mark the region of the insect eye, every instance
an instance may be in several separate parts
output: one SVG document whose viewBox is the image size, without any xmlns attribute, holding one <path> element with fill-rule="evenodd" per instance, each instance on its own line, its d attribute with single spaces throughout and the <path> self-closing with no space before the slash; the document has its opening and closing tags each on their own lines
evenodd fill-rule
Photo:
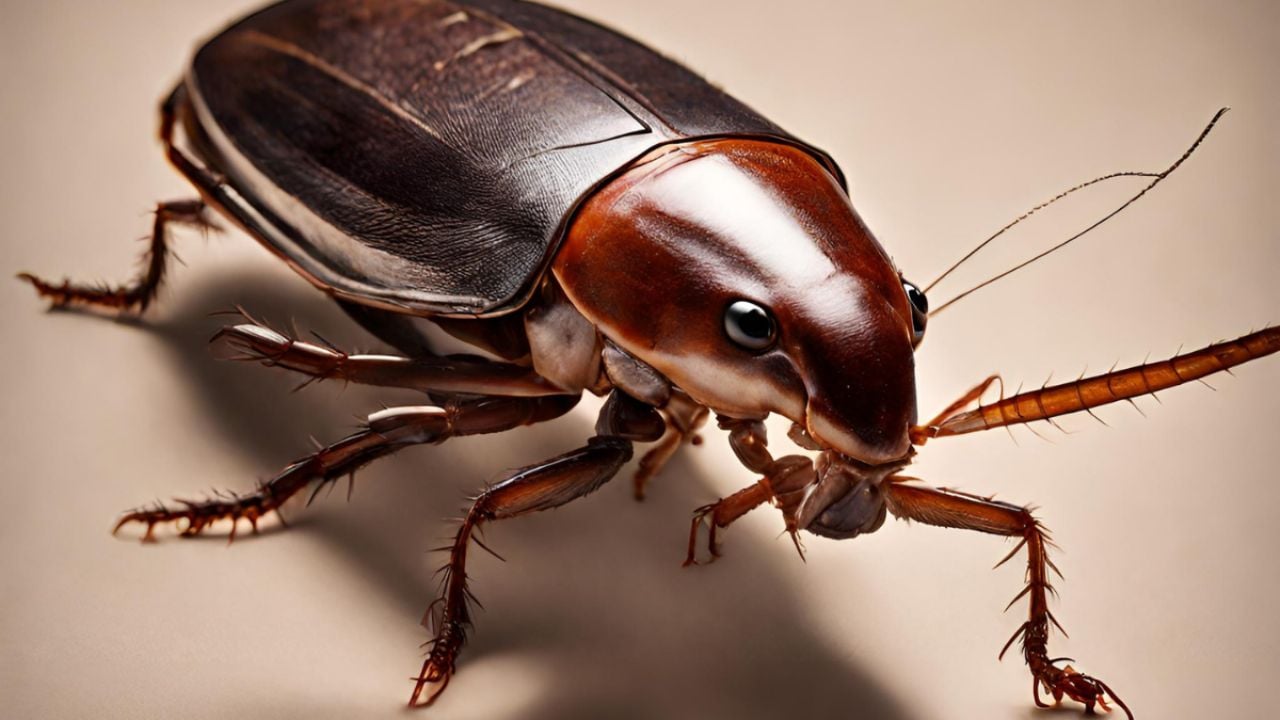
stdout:
<svg viewBox="0 0 1280 720">
<path fill-rule="evenodd" d="M 903 280 L 903 286 L 911 306 L 914 341 L 917 345 L 923 338 L 927 322 L 929 307 L 927 298 L 923 291 L 911 282 Z"/>
<path fill-rule="evenodd" d="M 743 348 L 754 351 L 762 351 L 772 346 L 776 340 L 777 332 L 776 322 L 771 314 L 766 308 L 750 301 L 740 300 L 732 303 L 725 312 L 724 323 L 726 333 L 733 342 Z"/>
</svg>

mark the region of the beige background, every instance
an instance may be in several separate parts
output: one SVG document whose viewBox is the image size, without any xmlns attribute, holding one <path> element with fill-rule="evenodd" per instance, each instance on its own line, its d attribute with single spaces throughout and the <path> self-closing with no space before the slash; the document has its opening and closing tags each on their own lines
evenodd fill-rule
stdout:
<svg viewBox="0 0 1280 720">
<path fill-rule="evenodd" d="M 431 547 L 452 530 L 445 520 L 482 481 L 578 444 L 590 430 L 590 408 L 549 427 L 407 453 L 367 470 L 349 506 L 338 494 L 295 518 L 294 529 L 227 548 L 220 539 L 145 547 L 106 534 L 117 511 L 154 497 L 198 494 L 210 486 L 246 488 L 305 450 L 307 435 L 332 440 L 394 393 L 324 386 L 291 396 L 292 378 L 211 360 L 204 342 L 221 321 L 207 314 L 238 302 L 279 323 L 292 319 L 346 344 L 372 344 L 321 297 L 240 234 L 205 242 L 190 237 L 159 309 L 139 324 L 46 313 L 17 282 L 0 282 L 3 400 L 0 410 L 0 692 L 7 717 L 399 717 L 419 662 L 420 614 L 433 594 Z M 911 278 L 924 282 L 989 231 L 1058 189 L 1110 170 L 1163 168 L 1221 104 L 1235 108 L 1200 153 L 1160 190 L 1088 240 L 938 317 L 918 360 L 922 413 L 931 413 L 991 370 L 1030 384 L 1210 342 L 1279 320 L 1280 144 L 1280 15 L 1274 2 L 903 2 L 576 0 L 565 3 L 670 51 L 842 162 L 858 208 Z M 994 657 L 1021 617 L 998 612 L 1019 587 L 1020 569 L 988 570 L 1006 547 L 998 539 L 889 523 L 879 534 L 843 544 L 811 538 L 809 563 L 800 564 L 771 512 L 751 516 L 726 534 L 726 558 L 712 568 L 679 569 L 689 510 L 751 481 L 713 432 L 706 447 L 683 455 L 638 506 L 622 481 L 563 511 L 493 527 L 489 538 L 510 562 L 478 556 L 472 572 L 486 608 L 458 678 L 429 718 L 704 717 L 1035 718 L 1021 661 Z M 1270 358 L 1202 386 L 1143 401 L 1147 420 L 1125 406 L 1101 412 L 1111 427 L 1071 418 L 1072 436 L 993 433 L 931 444 L 915 472 L 929 481 L 1036 503 L 1065 551 L 1058 615 L 1074 634 L 1052 646 L 1112 683 L 1144 718 L 1268 718 L 1280 660 L 1276 439 L 1280 408 L 1280 360 Z M 153 200 L 189 195 L 153 142 L 154 108 L 197 41 L 255 3 L 188 0 L 5 2 L 0 22 L 0 270 L 121 279 L 129 272 Z M 1117 186 L 1047 214 L 964 274 L 969 283 L 1079 228 L 1121 197 Z"/>
</svg>

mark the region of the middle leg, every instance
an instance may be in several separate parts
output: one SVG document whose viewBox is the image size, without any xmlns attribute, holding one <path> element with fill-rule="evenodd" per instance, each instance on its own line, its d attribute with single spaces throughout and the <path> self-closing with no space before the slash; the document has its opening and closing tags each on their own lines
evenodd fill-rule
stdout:
<svg viewBox="0 0 1280 720">
<path fill-rule="evenodd" d="M 578 395 L 544 398 L 493 398 L 445 403 L 443 407 L 392 408 L 370 416 L 365 428 L 290 465 L 254 492 L 241 495 L 229 493 L 200 502 L 179 500 L 178 507 L 160 505 L 126 513 L 115 526 L 115 532 L 132 523 L 145 525 L 144 543 L 155 541 L 155 526 L 170 523 L 183 523 L 182 536 L 197 536 L 219 520 L 231 520 L 230 538 L 234 540 L 238 525 L 243 519 L 256 533 L 259 520 L 273 512 L 278 514 L 283 504 L 313 483 L 318 483 L 316 490 L 345 476 L 353 478 L 355 471 L 374 460 L 411 445 L 440 443 L 451 437 L 499 432 L 556 418 L 569 411 L 578 401 Z"/>
<path fill-rule="evenodd" d="M 594 437 L 583 447 L 545 462 L 519 470 L 487 489 L 478 496 L 459 527 L 445 568 L 442 594 L 428 610 L 424 622 L 434 634 L 427 657 L 419 674 L 408 706 L 430 705 L 447 687 L 471 623 L 470 603 L 474 600 L 467 583 L 466 561 L 470 546 L 476 532 L 484 523 L 512 518 L 558 507 L 591 493 L 614 476 L 631 457 L 633 441 L 648 442 L 661 437 L 665 424 L 656 410 L 614 390 L 602 410 Z M 419 702 L 428 686 L 432 686 L 424 701 Z"/>
</svg>

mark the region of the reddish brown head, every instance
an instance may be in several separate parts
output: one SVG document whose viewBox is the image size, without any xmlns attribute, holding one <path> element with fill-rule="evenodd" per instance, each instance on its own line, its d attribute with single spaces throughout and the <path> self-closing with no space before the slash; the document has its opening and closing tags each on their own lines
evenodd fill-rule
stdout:
<svg viewBox="0 0 1280 720">
<path fill-rule="evenodd" d="M 778 412 L 803 426 L 820 445 L 871 465 L 902 459 L 910 448 L 907 431 L 916 417 L 913 351 L 923 323 L 890 259 L 856 214 L 840 185 L 809 153 L 782 143 L 729 138 L 665 148 L 640 162 L 591 197 L 580 210 L 557 257 L 553 271 L 574 305 L 612 341 L 660 371 L 697 401 L 724 415 L 751 419 Z"/>
</svg>

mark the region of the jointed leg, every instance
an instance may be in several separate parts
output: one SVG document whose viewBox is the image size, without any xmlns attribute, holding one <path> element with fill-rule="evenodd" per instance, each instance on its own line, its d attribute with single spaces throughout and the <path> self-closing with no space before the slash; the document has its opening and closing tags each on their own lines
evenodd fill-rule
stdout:
<svg viewBox="0 0 1280 720">
<path fill-rule="evenodd" d="M 160 203 L 156 208 L 149 247 L 143 257 L 143 269 L 137 277 L 126 284 L 113 287 L 76 284 L 68 280 L 55 284 L 28 273 L 21 273 L 18 277 L 32 284 L 40 296 L 49 299 L 55 308 L 73 305 L 114 310 L 144 312 L 153 300 L 164 278 L 169 255 L 168 242 L 170 225 L 184 225 L 207 230 L 216 228 L 203 202 L 198 199 Z"/>
<path fill-rule="evenodd" d="M 40 295 L 51 300 L 54 307 L 77 305 L 88 307 L 143 312 L 154 299 L 165 274 L 169 254 L 167 230 L 170 224 L 194 226 L 206 231 L 217 227 L 205 203 L 197 199 L 162 203 L 157 206 L 149 248 L 143 257 L 144 268 L 137 278 L 125 285 L 115 287 L 79 285 L 66 280 L 59 284 L 54 284 L 29 273 L 20 273 L 18 277 L 32 284 Z M 160 110 L 159 137 L 168 158 L 190 179 L 209 178 L 208 173 L 197 168 L 175 145 L 173 140 L 177 109 L 183 91 L 180 84 L 162 104 Z"/>
<path fill-rule="evenodd" d="M 595 437 L 587 446 L 539 465 L 523 469 L 482 493 L 476 500 L 458 530 L 444 574 L 442 595 L 430 608 L 424 622 L 434 634 L 428 656 L 417 678 L 409 706 L 417 706 L 427 685 L 434 685 L 423 704 L 430 704 L 445 688 L 455 669 L 456 659 L 465 641 L 468 627 L 472 624 L 469 604 L 472 598 L 467 585 L 466 564 L 467 554 L 474 532 L 484 523 L 557 507 L 591 492 L 615 475 L 631 456 L 631 442 L 622 439 Z"/>
<path fill-rule="evenodd" d="M 308 383 L 330 379 L 374 386 L 406 388 L 445 394 L 490 395 L 508 397 L 532 397 L 560 395 L 565 392 L 538 375 L 530 368 L 514 364 L 468 356 L 408 358 L 384 355 L 351 355 L 323 341 L 319 344 L 294 339 L 256 322 L 223 328 L 213 339 L 214 349 L 229 359 L 261 363 L 270 367 L 280 367 L 308 376 Z"/>
<path fill-rule="evenodd" d="M 230 538 L 234 539 L 239 522 L 245 519 L 256 533 L 258 520 L 272 512 L 278 512 L 282 505 L 313 482 L 319 482 L 317 489 L 344 476 L 354 476 L 355 471 L 372 461 L 410 445 L 439 443 L 451 437 L 496 432 L 552 419 L 564 414 L 576 404 L 578 397 L 528 399 L 494 398 L 447 404 L 443 407 L 395 408 L 369 416 L 367 428 L 292 464 L 251 494 L 216 497 L 202 502 L 179 501 L 180 507 L 161 506 L 126 513 L 118 522 L 115 531 L 130 523 L 146 524 L 143 542 L 154 541 L 155 526 L 162 523 L 184 522 L 183 536 L 196 536 L 218 520 L 231 520 Z"/>
<path fill-rule="evenodd" d="M 1092 713 L 1096 705 L 1107 711 L 1107 695 L 1132 717 L 1127 707 L 1103 681 L 1078 672 L 1068 665 L 1060 668 L 1055 665 L 1060 659 L 1049 658 L 1047 646 L 1050 623 L 1061 628 L 1048 609 L 1047 594 L 1052 591 L 1048 576 L 1049 569 L 1057 570 L 1047 556 L 1048 537 L 1046 531 L 1026 508 L 953 491 L 933 488 L 906 482 L 908 478 L 896 478 L 885 483 L 887 508 L 897 517 L 937 526 L 970 530 L 1023 539 L 1001 563 L 1010 559 L 1025 545 L 1028 555 L 1027 587 L 1014 599 L 1029 598 L 1029 618 L 1006 644 L 1000 655 L 1002 657 L 1015 640 L 1021 638 L 1022 650 L 1033 677 L 1033 693 L 1036 704 L 1045 708 L 1039 694 L 1041 686 L 1059 701 L 1065 696 L 1084 704 L 1087 712 Z"/>
<path fill-rule="evenodd" d="M 615 392 L 603 409 L 596 436 L 584 447 L 542 463 L 522 469 L 487 489 L 477 497 L 458 530 L 444 574 L 442 596 L 429 608 L 425 622 L 434 634 L 428 656 L 419 674 L 409 703 L 410 707 L 417 706 L 427 685 L 435 685 L 422 704 L 429 705 L 447 686 L 471 622 L 469 603 L 473 598 L 467 585 L 466 560 L 471 541 L 476 530 L 485 522 L 505 519 L 558 507 L 592 492 L 614 476 L 632 456 L 632 440 L 651 441 L 661 433 L 661 420 L 653 410 Z"/>
<path fill-rule="evenodd" d="M 675 393 L 662 411 L 667 423 L 667 430 L 657 443 L 642 456 L 633 479 L 633 489 L 636 500 L 644 500 L 646 484 L 658 475 L 679 448 L 686 443 L 696 445 L 701 444 L 701 438 L 697 433 L 707 419 L 709 411 L 682 393 Z"/>
<path fill-rule="evenodd" d="M 704 523 L 708 524 L 708 547 L 712 561 L 720 555 L 716 540 L 717 532 L 760 505 L 771 503 L 782 512 L 787 530 L 800 551 L 796 514 L 804 497 L 805 491 L 815 480 L 814 466 L 810 458 L 798 455 L 786 456 L 775 460 L 767 449 L 767 434 L 762 422 L 719 418 L 720 427 L 730 432 L 730 443 L 740 461 L 749 469 L 764 476 L 758 482 L 728 497 L 697 509 L 691 523 L 688 551 L 684 566 L 697 564 L 696 549 L 698 530 Z"/>
<path fill-rule="evenodd" d="M 785 456 L 772 464 L 767 474 L 754 484 L 716 502 L 696 509 L 691 523 L 687 555 L 684 566 L 700 564 L 696 558 L 698 529 L 705 523 L 708 527 L 707 547 L 712 561 L 721 556 L 717 540 L 718 530 L 725 528 L 752 510 L 766 503 L 771 503 L 782 511 L 787 523 L 787 527 L 798 547 L 797 531 L 792 520 L 807 487 L 812 484 L 814 477 L 812 462 L 804 456 Z"/>
</svg>

